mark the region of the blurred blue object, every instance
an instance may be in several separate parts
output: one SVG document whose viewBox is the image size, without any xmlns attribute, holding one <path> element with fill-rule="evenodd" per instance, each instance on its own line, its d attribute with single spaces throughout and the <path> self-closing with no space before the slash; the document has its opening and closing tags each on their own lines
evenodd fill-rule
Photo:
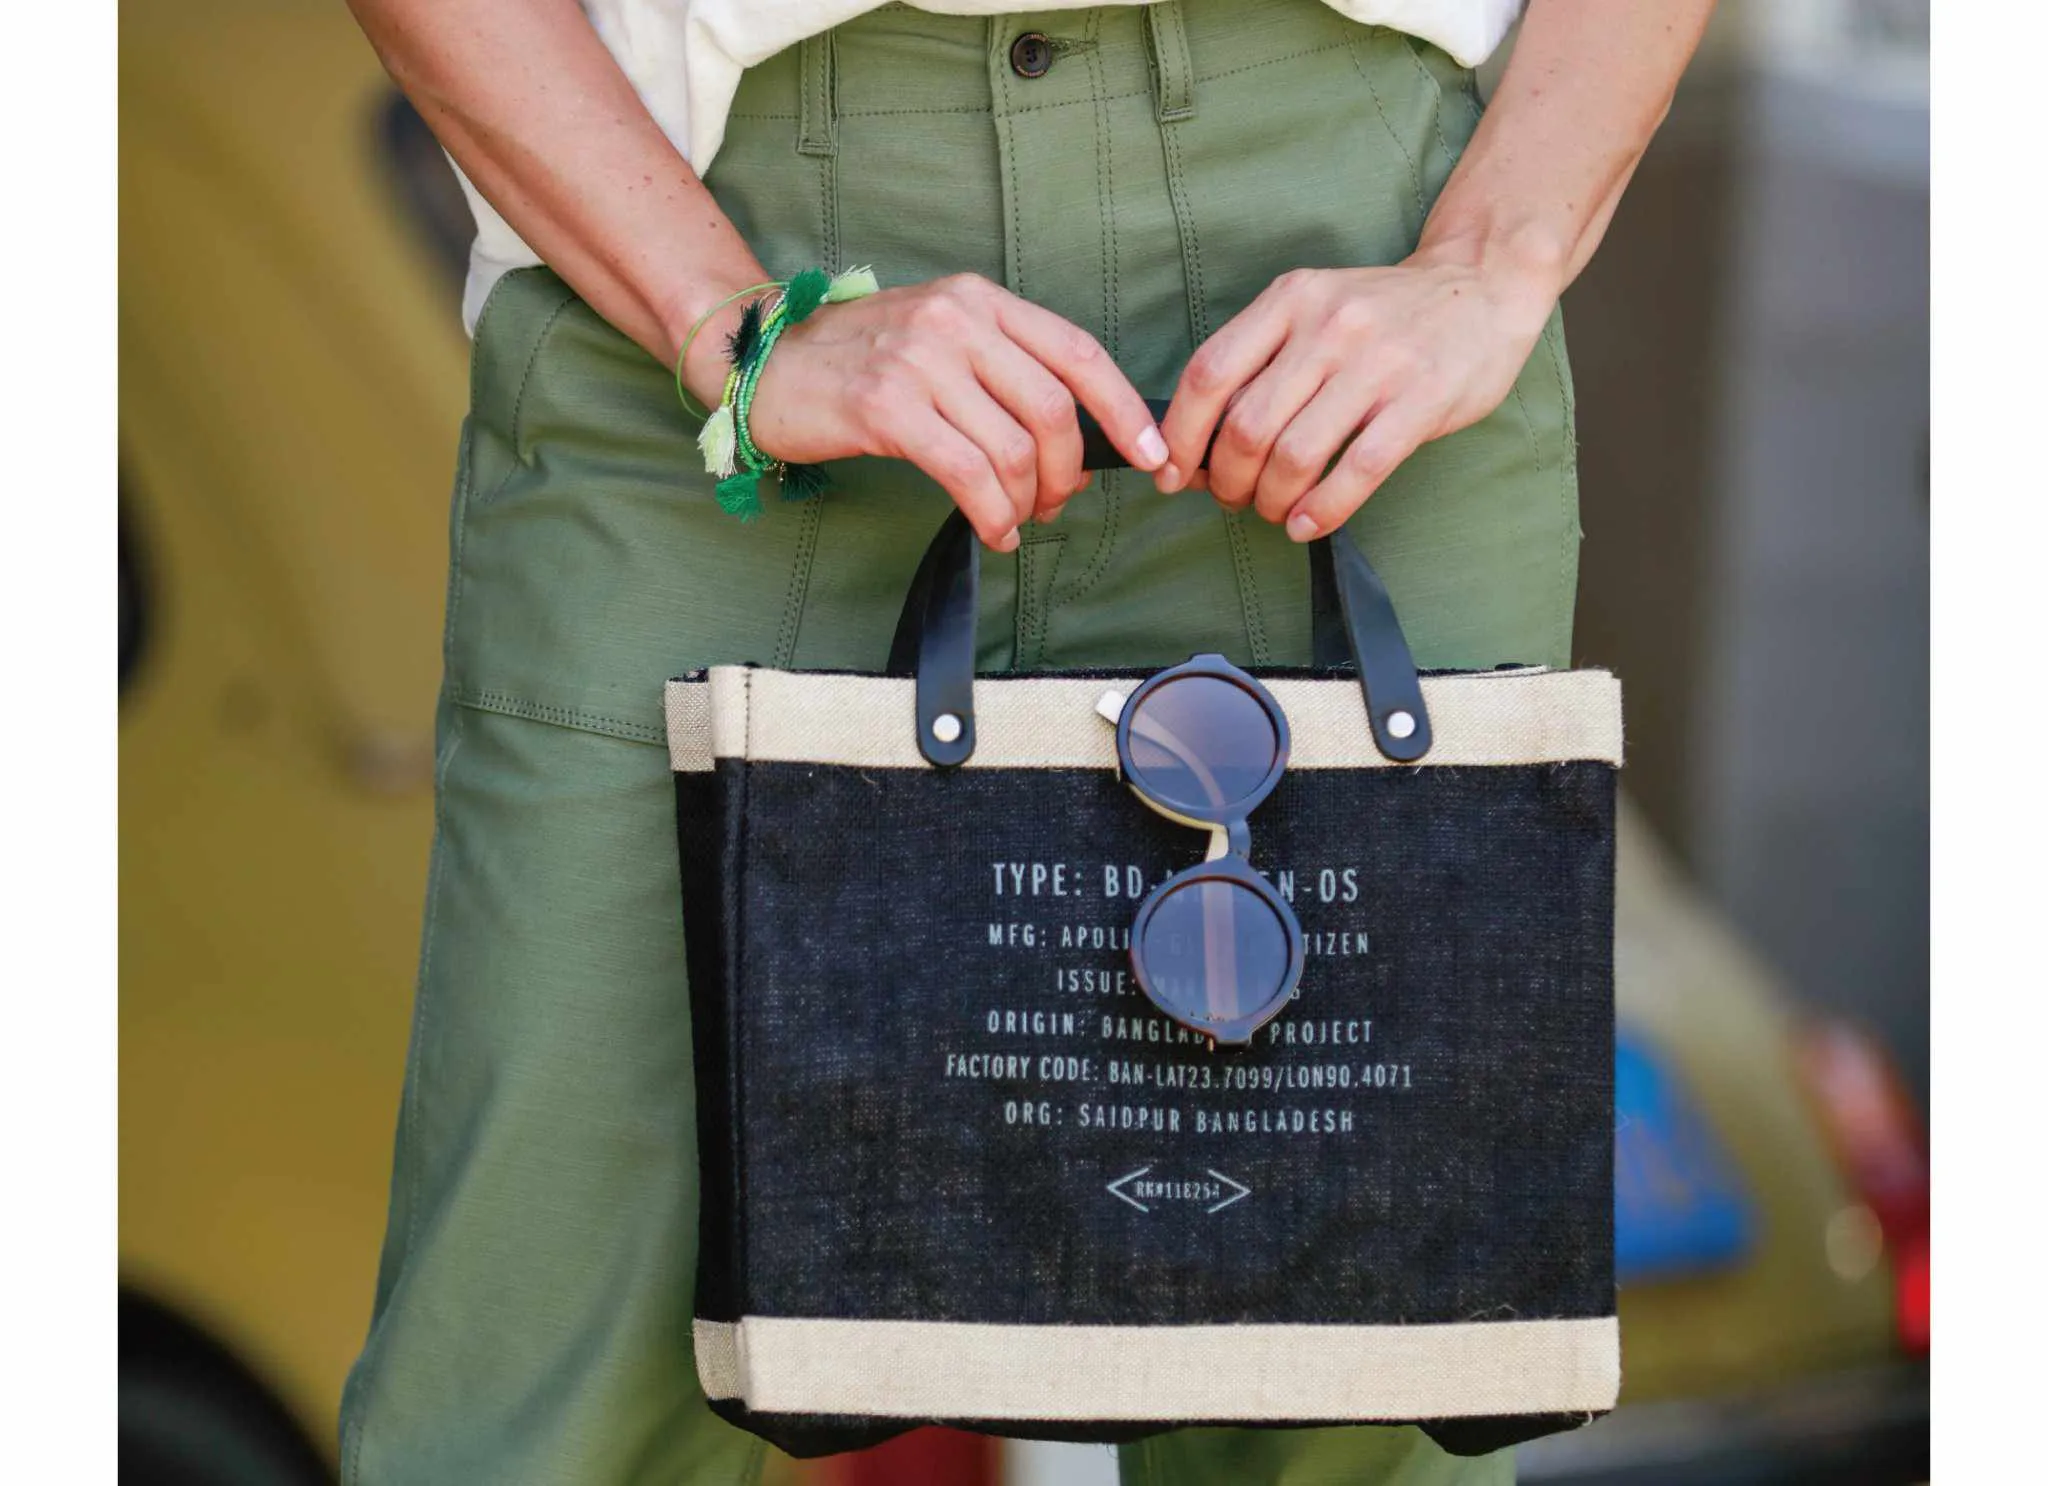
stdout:
<svg viewBox="0 0 2048 1486">
<path fill-rule="evenodd" d="M 1753 1209 L 1735 1167 L 1675 1074 L 1663 1066 L 1653 1049 L 1637 1034 L 1621 1027 L 1616 1038 L 1615 1254 L 1618 1284 L 1668 1278 L 1729 1266 L 1746 1257 L 1754 1241 Z"/>
</svg>

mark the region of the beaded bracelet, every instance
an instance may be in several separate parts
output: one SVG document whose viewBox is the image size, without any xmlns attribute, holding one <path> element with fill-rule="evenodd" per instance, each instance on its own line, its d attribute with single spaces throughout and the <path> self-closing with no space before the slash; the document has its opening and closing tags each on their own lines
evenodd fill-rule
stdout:
<svg viewBox="0 0 2048 1486">
<path fill-rule="evenodd" d="M 876 292 L 879 286 L 870 267 L 859 267 L 833 276 L 814 266 L 785 281 L 774 281 L 737 292 L 718 305 L 763 288 L 775 287 L 782 290 L 764 310 L 762 299 L 749 302 L 728 341 L 727 358 L 731 364 L 719 406 L 708 415 L 697 441 L 709 472 L 720 477 L 715 490 L 721 508 L 747 522 L 761 515 L 759 484 L 764 473 L 778 473 L 784 499 L 799 500 L 822 492 L 830 482 L 822 465 L 789 463 L 766 455 L 753 443 L 748 423 L 752 400 L 766 358 L 783 332 L 809 316 L 820 304 L 847 301 Z M 677 364 L 677 388 L 687 410 L 690 404 L 682 380 L 683 359 L 697 330 L 694 326 Z"/>
</svg>

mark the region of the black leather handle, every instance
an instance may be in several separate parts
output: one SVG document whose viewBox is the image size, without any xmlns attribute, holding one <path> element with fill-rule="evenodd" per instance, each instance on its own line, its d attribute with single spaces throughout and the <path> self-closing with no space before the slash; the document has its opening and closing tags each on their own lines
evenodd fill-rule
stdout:
<svg viewBox="0 0 2048 1486">
<path fill-rule="evenodd" d="M 928 548 L 914 577 L 891 647 L 889 670 L 898 674 L 914 672 L 916 724 L 920 751 L 932 764 L 949 768 L 965 763 L 975 747 L 973 684 L 975 671 L 981 541 L 965 517 L 957 508 L 951 513 Z"/>
<path fill-rule="evenodd" d="M 1110 440 L 1107 434 L 1086 407 L 1077 405 L 1077 412 L 1083 447 L 1083 469 L 1088 470 L 1128 468 L 1129 462 Z M 1145 403 L 1155 423 L 1164 418 L 1169 406 L 1167 399 L 1146 398 Z M 1202 463 L 1206 467 L 1209 455 L 1206 451 Z M 1213 450 L 1214 437 L 1213 433 L 1209 449 Z"/>
<path fill-rule="evenodd" d="M 1324 593 L 1334 585 L 1342 629 L 1355 663 L 1374 740 L 1382 754 L 1395 762 L 1413 763 L 1425 756 L 1432 745 L 1432 731 L 1417 670 L 1386 587 L 1347 531 L 1340 527 L 1328 537 L 1311 543 L 1312 603 L 1315 573 L 1326 566 L 1335 581 L 1323 580 Z"/>
<path fill-rule="evenodd" d="M 981 543 L 962 513 L 952 511 L 927 550 L 914 577 L 891 647 L 889 671 L 916 675 L 916 719 L 920 751 L 932 764 L 949 768 L 964 763 L 974 749 L 973 695 Z M 1356 666 L 1375 743 L 1384 756 L 1398 762 L 1417 762 L 1430 750 L 1432 734 L 1415 665 L 1386 588 L 1345 529 L 1309 544 L 1314 663 L 1331 670 L 1350 660 Z M 1084 469 L 1129 467 L 1086 408 L 1079 410 Z M 1165 414 L 1166 400 L 1146 399 L 1155 420 Z"/>
<path fill-rule="evenodd" d="M 1129 462 L 1110 440 L 1103 428 L 1086 407 L 1077 405 L 1077 412 L 1082 439 L 1083 455 L 1082 463 L 1085 471 L 1129 467 Z M 1169 405 L 1168 400 L 1147 398 L 1145 402 L 1155 423 L 1164 417 Z"/>
</svg>

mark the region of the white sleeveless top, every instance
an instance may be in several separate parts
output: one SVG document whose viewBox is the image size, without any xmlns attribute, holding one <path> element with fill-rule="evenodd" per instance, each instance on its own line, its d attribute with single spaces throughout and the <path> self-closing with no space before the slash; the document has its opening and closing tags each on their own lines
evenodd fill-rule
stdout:
<svg viewBox="0 0 2048 1486">
<path fill-rule="evenodd" d="M 699 174 L 708 169 L 722 141 L 728 112 L 744 70 L 804 39 L 880 6 L 885 0 L 581 0 L 584 9 L 658 124 Z M 1465 66 L 1478 66 L 1498 45 L 1520 12 L 1524 0 L 1326 0 L 1339 12 L 1359 22 L 1396 29 L 1433 43 Z M 464 326 L 472 332 L 488 291 L 507 270 L 541 261 L 463 178 L 477 226 L 463 308 Z M 1015 0 L 909 0 L 916 9 L 955 15 L 1001 14 L 1018 10 Z M 1036 10 L 1079 9 L 1102 0 L 1040 0 Z"/>
</svg>

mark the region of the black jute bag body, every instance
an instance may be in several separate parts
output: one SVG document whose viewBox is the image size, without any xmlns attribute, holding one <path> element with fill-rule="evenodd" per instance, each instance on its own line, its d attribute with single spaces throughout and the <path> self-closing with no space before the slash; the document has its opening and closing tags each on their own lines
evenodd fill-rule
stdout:
<svg viewBox="0 0 2048 1486">
<path fill-rule="evenodd" d="M 889 669 L 877 676 L 721 666 L 668 685 L 699 1108 L 702 1207 L 694 1334 L 700 1380 L 718 1413 L 797 1455 L 857 1448 L 928 1421 L 1030 1437 L 1117 1441 L 1184 1426 L 1420 1422 L 1449 1449 L 1470 1454 L 1579 1423 L 1614 1406 L 1619 1377 L 1612 1246 L 1613 810 L 1621 741 L 1619 685 L 1606 672 L 1524 669 L 1415 676 L 1383 593 L 1355 549 L 1318 557 L 1318 647 L 1353 653 L 1315 670 L 1257 673 L 1285 710 L 1293 741 L 1286 776 L 1251 819 L 1252 862 L 1293 906 L 1306 942 L 1300 989 L 1246 1050 L 1218 1049 L 1155 1011 L 1132 976 L 1128 931 L 1147 891 L 1205 856 L 1208 837 L 1150 811 L 1119 778 L 1113 728 L 1095 710 L 1106 687 L 1130 691 L 1134 673 L 972 678 L 974 542 L 956 518 L 927 555 Z M 965 715 L 965 736 L 935 747 L 928 722 L 941 707 Z M 1391 742 L 1389 696 L 1423 717 L 1420 735 Z"/>
</svg>

